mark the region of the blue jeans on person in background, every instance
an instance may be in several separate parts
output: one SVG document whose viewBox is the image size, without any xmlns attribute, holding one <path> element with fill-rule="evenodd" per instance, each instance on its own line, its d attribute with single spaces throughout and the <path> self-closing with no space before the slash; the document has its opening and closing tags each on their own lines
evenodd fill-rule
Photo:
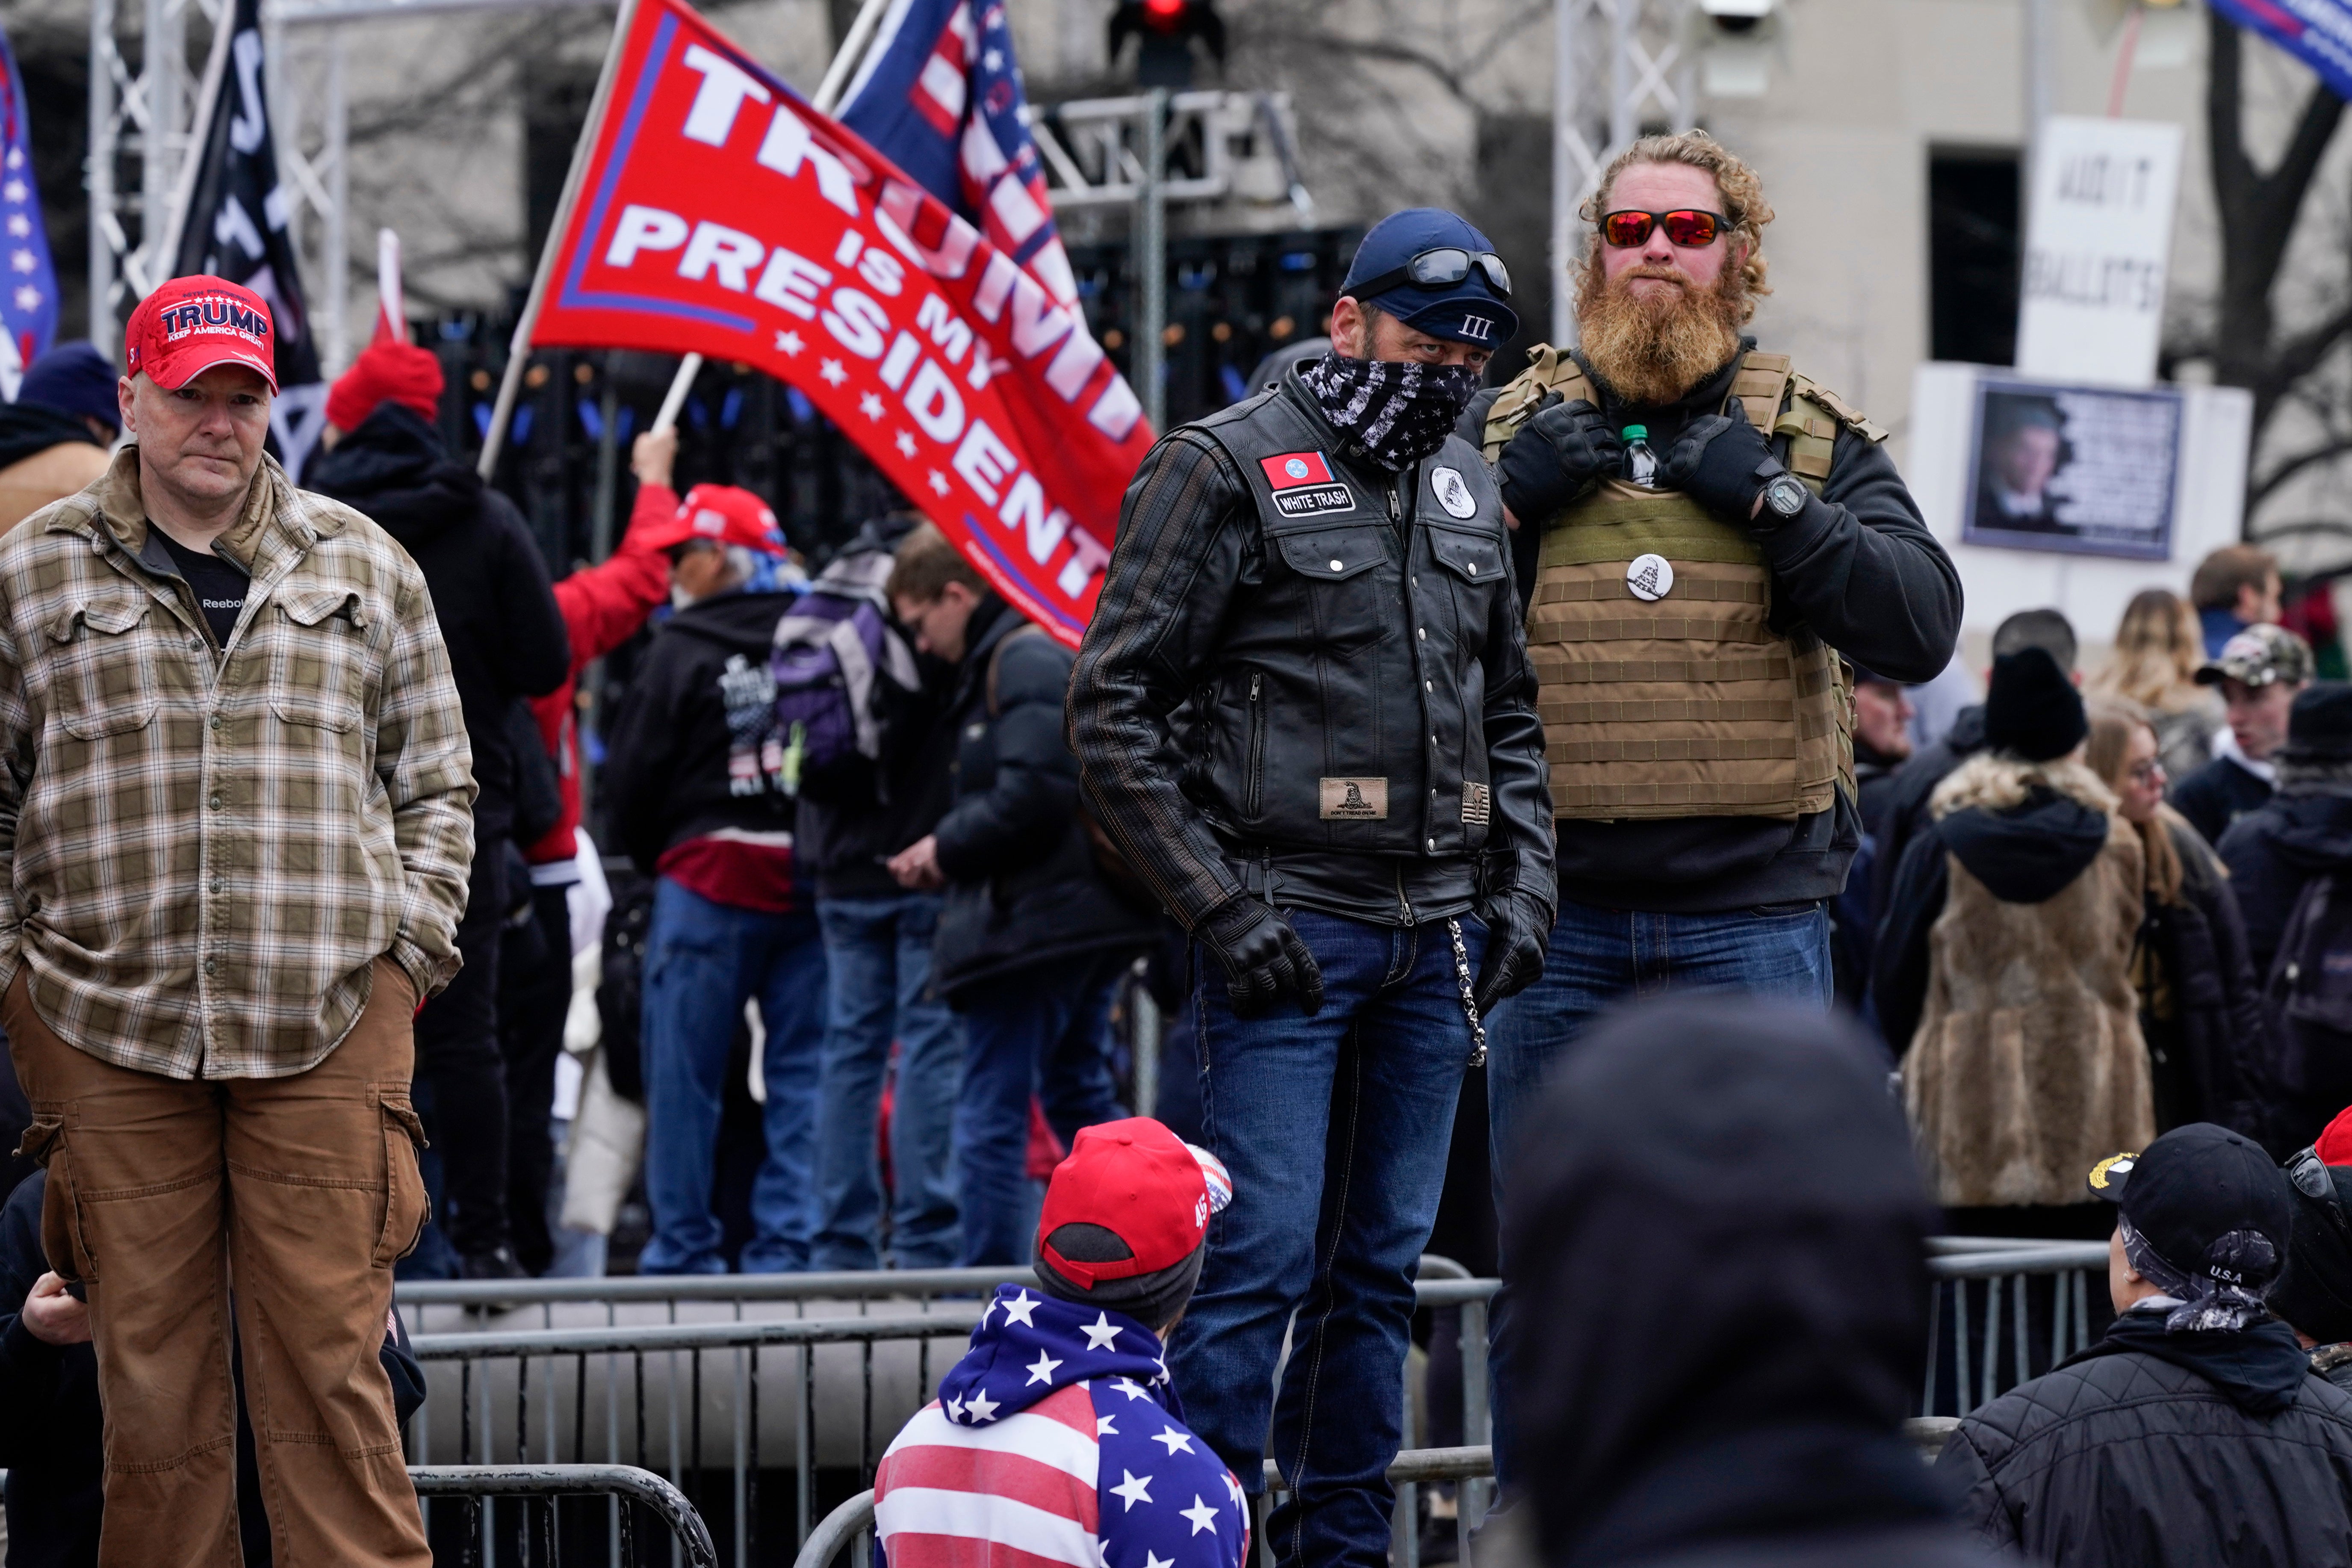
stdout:
<svg viewBox="0 0 2352 1568">
<path fill-rule="evenodd" d="M 899 1268 L 950 1268 L 961 1252 L 957 1196 L 950 1163 L 953 1119 L 962 1073 L 963 1031 L 953 1011 L 928 992 L 931 951 L 942 900 L 935 893 L 908 892 L 894 896 L 817 900 L 829 973 L 829 1019 L 822 1065 L 815 1165 L 815 1228 L 810 1266 L 818 1270 L 873 1269 L 883 1263 L 877 1241 L 883 1204 L 876 1125 L 893 1040 L 898 1045 L 890 1122 L 890 1265 Z"/>
<path fill-rule="evenodd" d="M 1080 956 L 1054 965 L 1024 969 L 973 985 L 959 998 L 965 1029 L 964 1076 L 954 1116 L 953 1158 L 961 1207 L 961 1264 L 1017 1266 L 1032 1261 L 1038 1211 L 1037 1184 L 1026 1173 L 1031 1100 L 1040 1099 L 1047 1122 L 1066 1145 L 1086 1126 L 1122 1116 L 1108 1060 L 1108 1012 L 1124 959 Z"/>
<path fill-rule="evenodd" d="M 1607 909 L 1563 901 L 1551 931 L 1543 974 L 1531 987 L 1498 1005 L 1488 1026 L 1490 1145 L 1497 1213 L 1504 1212 L 1504 1184 L 1517 1128 L 1588 1026 L 1610 1006 L 1633 998 L 1725 989 L 1830 1007 L 1833 993 L 1830 918 L 1823 903 L 1804 902 L 1702 914 L 1663 914 Z M 1512 1486 L 1507 1407 L 1510 1383 L 1504 1371 L 1507 1321 L 1512 1309 L 1511 1269 L 1506 1257 L 1503 1289 L 1495 1304 L 1490 1325 L 1490 1373 L 1498 1482 Z"/>
<path fill-rule="evenodd" d="M 1199 1038 L 1203 1134 L 1233 1176 L 1234 1201 L 1212 1221 L 1202 1279 L 1167 1355 L 1189 1421 L 1255 1495 L 1268 1448 L 1292 1489 L 1267 1527 L 1281 1568 L 1387 1568 L 1393 1490 L 1384 1475 L 1399 1448 L 1417 1260 L 1432 1230 L 1443 1186 L 1455 1106 L 1472 1046 L 1446 923 L 1390 928 L 1304 910 L 1288 917 L 1321 968 L 1325 1003 L 1311 1018 L 1287 999 L 1252 1019 L 1235 1016 L 1216 960 L 1195 947 L 1192 1007 Z M 1459 921 L 1473 974 L 1484 952 L 1485 927 L 1467 914 Z M 1277 1397 L 1271 1385 L 1287 1328 L 1293 1346 Z"/>
<path fill-rule="evenodd" d="M 647 1114 L 646 1183 L 653 1231 L 636 1266 L 645 1274 L 726 1273 L 721 1225 L 712 1211 L 714 1161 L 728 1060 L 749 999 L 758 998 L 765 1037 L 763 1053 L 765 1157 L 751 1189 L 754 1234 L 740 1258 L 741 1272 L 793 1272 L 807 1268 L 811 1225 L 810 1173 L 819 1063 L 825 1030 L 826 956 L 814 913 L 803 910 L 782 914 L 719 905 L 664 876 L 657 880 L 645 961 L 641 1038 Z"/>
</svg>

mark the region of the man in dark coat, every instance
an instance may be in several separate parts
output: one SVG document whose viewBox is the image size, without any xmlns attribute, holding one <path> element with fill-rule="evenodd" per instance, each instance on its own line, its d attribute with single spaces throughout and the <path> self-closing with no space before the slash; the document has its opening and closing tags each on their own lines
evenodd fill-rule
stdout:
<svg viewBox="0 0 2352 1568">
<path fill-rule="evenodd" d="M 1066 1144 L 1081 1128 L 1119 1116 L 1108 1059 L 1108 1013 L 1118 976 L 1157 937 L 1157 920 L 1114 891 L 1100 869 L 1078 806 L 1078 766 L 1064 738 L 1062 718 L 1074 656 L 999 599 L 942 534 L 926 526 L 903 542 L 887 589 L 896 614 L 914 636 L 917 650 L 959 666 L 944 723 L 957 738 L 953 803 L 933 830 L 888 863 L 903 887 L 946 889 L 931 966 L 931 986 L 963 1015 L 967 1045 L 953 1141 L 966 1266 L 1027 1262 L 1034 1197 L 1025 1164 L 1031 1100 L 1040 1097 L 1048 1123 Z"/>
<path fill-rule="evenodd" d="M 2211 844 L 2218 844 L 2233 823 L 2261 808 L 2272 797 L 2278 782 L 2278 759 L 2294 700 L 2312 681 L 2315 663 L 2309 646 L 2294 633 L 2274 625 L 2256 625 L 2231 637 L 2216 658 L 2199 668 L 2197 683 L 2222 689 L 2228 720 L 2227 745 L 2210 762 L 2174 784 L 2169 803 Z"/>
<path fill-rule="evenodd" d="M 2352 1392 L 2352 1110 L 2338 1114 L 2311 1147 L 2295 1152 L 2284 1165 L 2294 1194 L 2294 1218 L 2286 1264 L 2265 1302 L 2274 1315 L 2286 1323 L 2311 1354 L 2311 1369 L 2338 1387 Z"/>
<path fill-rule="evenodd" d="M 570 676 L 569 639 L 540 554 L 516 507 L 448 451 L 433 422 L 442 387 L 438 361 L 423 347 L 386 342 L 372 344 L 331 389 L 326 412 L 334 444 L 313 458 L 305 474 L 309 486 L 364 512 L 395 539 L 423 570 L 463 709 L 476 781 L 475 849 L 467 910 L 457 937 L 465 968 L 415 1022 L 416 1077 L 430 1091 L 423 1106 L 446 1180 L 446 1222 L 460 1278 L 512 1278 L 523 1273 L 513 1253 L 508 1209 L 508 1109 L 497 1015 L 499 951 L 509 901 L 507 844 L 515 818 L 519 761 L 511 720 L 519 699 L 543 695 Z"/>
<path fill-rule="evenodd" d="M 1928 1344 L 1926 1240 L 1938 1219 L 1916 1173 L 1902 1117 L 1886 1093 L 1884 1057 L 1849 1024 L 1790 1004 L 1696 996 L 1635 1005 L 1594 1030 L 1527 1121 L 1507 1192 L 1506 1268 L 1544 1311 L 1514 1318 L 1512 1364 L 1524 1376 L 1518 1468 L 1529 1480 L 1509 1511 L 1534 1513 L 1541 1562 L 1585 1568 L 1769 1564 L 1776 1568 L 1953 1568 L 1986 1563 L 1950 1525 L 1937 1485 L 1902 1435 Z"/>
<path fill-rule="evenodd" d="M 644 656 L 610 731 L 601 795 L 614 839 L 656 888 L 645 953 L 641 1044 L 648 1119 L 645 1177 L 654 1231 L 637 1264 L 644 1274 L 727 1273 L 730 1263 L 713 1206 L 714 1165 L 727 1065 L 749 1001 L 757 998 L 762 1028 L 764 1158 L 751 1191 L 752 1235 L 733 1262 L 741 1272 L 794 1272 L 807 1268 L 810 1241 L 809 1184 L 819 1060 L 825 1026 L 826 957 L 796 847 L 770 660 L 775 626 L 796 598 L 785 568 L 785 542 L 772 511 L 757 495 L 730 486 L 698 485 L 686 494 L 669 528 L 645 542 L 669 553 L 674 591 L 686 605 L 666 621 Z"/>
<path fill-rule="evenodd" d="M 2115 1154 L 2092 1168 L 2090 1190 L 2116 1205 L 2117 1226 L 2110 1243 L 2109 1289 L 2118 1315 L 2097 1343 L 1966 1416 L 1945 1447 L 1937 1469 L 1983 1541 L 2063 1568 L 2167 1568 L 2188 1564 L 2267 1568 L 2352 1561 L 2352 1397 L 2312 1372 L 2303 1345 L 2264 1305 L 2288 1251 L 2293 1206 L 2288 1181 L 2257 1143 L 2210 1123 L 2193 1123 L 2159 1137 L 2141 1155 Z"/>
<path fill-rule="evenodd" d="M 2308 884 L 2317 878 L 2352 872 L 2352 683 L 2320 681 L 2298 693 L 2289 713 L 2286 744 L 2276 752 L 2277 794 L 2231 826 L 2218 847 L 2243 918 L 2249 953 L 2257 983 L 2267 988 L 2287 925 Z M 2269 1037 L 2262 1042 L 2260 1087 L 2269 1099 L 2267 1121 L 2274 1152 L 2300 1147 L 2347 1099 L 2345 1075 L 2315 1081 L 2277 1019 L 2272 1019 Z"/>
</svg>

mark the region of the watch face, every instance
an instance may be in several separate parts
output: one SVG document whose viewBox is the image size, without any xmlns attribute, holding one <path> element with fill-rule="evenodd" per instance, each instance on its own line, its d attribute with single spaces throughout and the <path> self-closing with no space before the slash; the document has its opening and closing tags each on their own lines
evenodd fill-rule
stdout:
<svg viewBox="0 0 2352 1568">
<path fill-rule="evenodd" d="M 1801 483 L 1785 475 L 1769 486 L 1764 492 L 1767 505 L 1782 517 L 1794 517 L 1803 507 L 1805 492 Z"/>
</svg>

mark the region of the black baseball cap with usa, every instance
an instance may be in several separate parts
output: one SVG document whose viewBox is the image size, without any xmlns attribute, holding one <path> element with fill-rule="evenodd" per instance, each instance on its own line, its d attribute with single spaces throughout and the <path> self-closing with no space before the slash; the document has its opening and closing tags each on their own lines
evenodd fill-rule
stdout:
<svg viewBox="0 0 2352 1568">
<path fill-rule="evenodd" d="M 1518 317 L 1510 303 L 1510 275 L 1486 236 L 1460 216 L 1437 208 L 1410 208 L 1392 214 L 1372 226 L 1360 246 L 1339 293 L 1379 307 L 1411 327 L 1433 336 L 1496 350 L 1518 331 Z"/>
</svg>

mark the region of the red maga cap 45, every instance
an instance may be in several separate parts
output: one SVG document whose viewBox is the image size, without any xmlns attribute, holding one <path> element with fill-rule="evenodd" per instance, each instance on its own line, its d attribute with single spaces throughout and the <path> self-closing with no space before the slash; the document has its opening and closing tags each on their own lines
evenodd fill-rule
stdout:
<svg viewBox="0 0 2352 1568">
<path fill-rule="evenodd" d="M 1185 1260 L 1202 1242 L 1209 1215 L 1223 1206 L 1232 1189 L 1222 1164 L 1183 1142 L 1156 1119 L 1132 1118 L 1087 1127 L 1077 1133 L 1069 1157 L 1055 1169 L 1045 1199 L 1038 1235 L 1038 1250 L 1056 1270 L 1087 1289 L 1099 1280 L 1124 1279 L 1160 1272 Z M 1128 1246 L 1132 1257 L 1121 1260 L 1087 1262 L 1066 1259 L 1047 1240 L 1058 1227 L 1087 1223 L 1110 1231 Z"/>
<path fill-rule="evenodd" d="M 150 293 L 134 310 L 126 327 L 125 374 L 145 373 L 159 388 L 174 391 L 214 366 L 233 363 L 256 371 L 267 381 L 273 394 L 278 390 L 274 370 L 274 328 L 268 306 L 250 289 L 215 276 L 198 275 L 170 279 Z"/>
</svg>

